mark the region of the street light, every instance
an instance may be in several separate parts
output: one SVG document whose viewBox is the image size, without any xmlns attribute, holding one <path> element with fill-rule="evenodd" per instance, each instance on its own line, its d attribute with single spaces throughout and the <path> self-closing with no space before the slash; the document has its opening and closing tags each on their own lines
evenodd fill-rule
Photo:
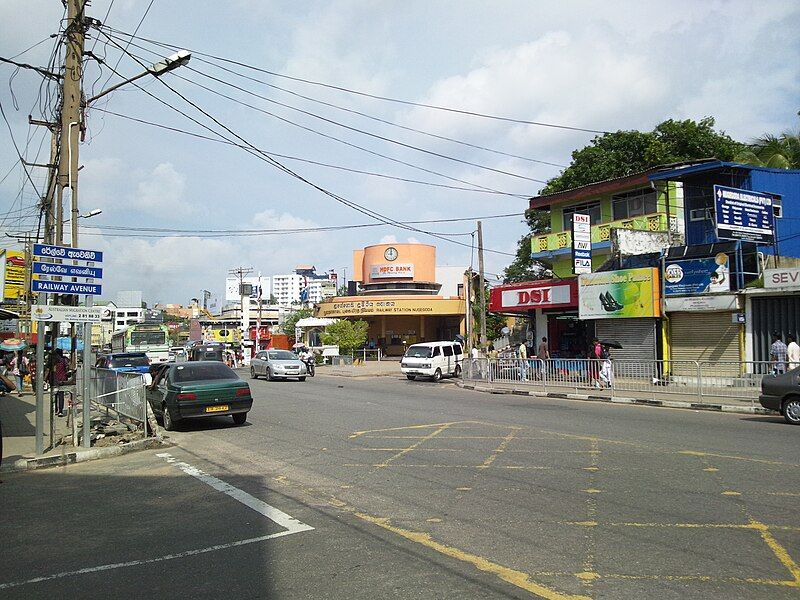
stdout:
<svg viewBox="0 0 800 600">
<path fill-rule="evenodd" d="M 139 74 L 131 78 L 125 80 L 113 86 L 86 100 L 86 106 L 111 92 L 121 87 L 148 75 L 152 75 L 158 77 L 179 67 L 186 65 L 189 61 L 191 57 L 191 53 L 186 50 L 181 50 L 165 58 L 160 61 L 155 63 Z"/>
<path fill-rule="evenodd" d="M 104 212 L 100 209 L 94 209 L 83 215 L 78 215 L 78 218 L 82 218 L 87 219 L 98 215 Z M 63 222 L 68 222 L 72 220 L 71 217 L 70 219 L 67 219 Z"/>
</svg>

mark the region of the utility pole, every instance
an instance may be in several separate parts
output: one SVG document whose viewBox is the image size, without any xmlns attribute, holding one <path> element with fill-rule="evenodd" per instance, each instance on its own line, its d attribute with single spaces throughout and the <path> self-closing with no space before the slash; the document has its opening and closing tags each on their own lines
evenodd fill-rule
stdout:
<svg viewBox="0 0 800 600">
<path fill-rule="evenodd" d="M 480 347 L 484 350 L 487 346 L 486 309 L 484 262 L 484 256 L 482 230 L 482 223 L 478 220 L 477 225 L 478 251 L 479 269 L 479 295 L 480 317 Z"/>
<path fill-rule="evenodd" d="M 465 296 L 466 304 L 466 350 L 469 355 L 472 348 L 473 321 L 471 297 L 472 293 L 472 289 L 473 272 L 471 266 L 466 272 L 466 292 Z"/>
<path fill-rule="evenodd" d="M 250 294 L 245 295 L 244 282 L 244 277 L 254 271 L 249 267 L 239 267 L 229 271 L 229 274 L 236 276 L 239 280 L 239 291 L 241 302 L 241 326 L 242 336 L 241 343 L 243 355 L 249 364 L 249 359 L 244 351 L 244 343 L 249 337 L 249 328 L 250 320 L 249 316 L 250 302 Z"/>
</svg>

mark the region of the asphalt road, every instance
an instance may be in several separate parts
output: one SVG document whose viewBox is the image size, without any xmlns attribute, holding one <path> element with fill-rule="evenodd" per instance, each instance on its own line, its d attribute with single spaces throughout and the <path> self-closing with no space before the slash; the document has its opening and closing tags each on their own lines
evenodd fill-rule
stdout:
<svg viewBox="0 0 800 600">
<path fill-rule="evenodd" d="M 479 393 L 458 389 L 451 381 L 438 384 L 383 378 L 360 380 L 320 376 L 303 382 L 251 382 L 256 402 L 245 426 L 235 427 L 227 417 L 192 423 L 170 436 L 176 447 L 58 469 L 8 476 L 0 487 L 0 540 L 0 594 L 4 598 L 96 597 L 99 592 L 120 597 L 351 598 L 800 598 L 800 456 L 800 428 L 784 424 L 781 418 L 711 413 Z"/>
</svg>

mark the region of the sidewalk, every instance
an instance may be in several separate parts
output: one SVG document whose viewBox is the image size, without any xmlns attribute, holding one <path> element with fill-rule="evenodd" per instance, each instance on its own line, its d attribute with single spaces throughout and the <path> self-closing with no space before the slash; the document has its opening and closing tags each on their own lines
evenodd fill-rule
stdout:
<svg viewBox="0 0 800 600">
<path fill-rule="evenodd" d="M 617 391 L 613 394 L 608 390 L 590 388 L 547 386 L 538 385 L 534 386 L 511 382 L 492 382 L 477 380 L 458 380 L 456 384 L 465 389 L 494 394 L 510 394 L 537 397 L 562 398 L 623 404 L 632 404 L 708 411 L 771 415 L 778 414 L 762 407 L 756 400 L 732 397 L 703 396 L 702 400 L 693 395 L 688 395 L 654 391 L 647 392 Z"/>
<path fill-rule="evenodd" d="M 135 450 L 151 447 L 159 447 L 164 444 L 157 438 L 144 439 L 116 446 L 85 448 L 71 446 L 71 428 L 67 428 L 67 418 L 56 418 L 53 440 L 58 444 L 53 448 L 50 436 L 50 421 L 47 412 L 49 405 L 49 397 L 45 395 L 44 444 L 45 453 L 36 457 L 35 448 L 35 393 L 26 390 L 21 397 L 15 393 L 0 397 L 0 420 L 2 424 L 3 446 L 3 454 L 0 472 L 20 471 L 50 466 L 69 464 L 110 456 L 114 456 Z M 68 444 L 59 444 L 65 437 Z M 99 413 L 92 412 L 93 419 Z"/>
<path fill-rule="evenodd" d="M 343 365 L 331 366 L 323 365 L 317 366 L 316 374 L 343 377 L 402 377 L 402 374 L 399 360 L 394 360 L 389 359 L 378 361 L 368 361 L 364 363 L 356 365 Z"/>
</svg>

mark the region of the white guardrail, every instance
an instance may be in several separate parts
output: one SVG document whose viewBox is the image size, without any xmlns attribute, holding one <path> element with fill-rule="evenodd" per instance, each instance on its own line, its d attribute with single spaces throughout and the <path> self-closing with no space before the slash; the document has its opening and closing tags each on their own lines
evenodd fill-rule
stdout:
<svg viewBox="0 0 800 600">
<path fill-rule="evenodd" d="M 651 399 L 667 394 L 686 396 L 691 402 L 720 404 L 732 400 L 756 404 L 760 392 L 762 377 L 773 373 L 774 364 L 770 362 L 679 361 L 657 360 L 630 361 L 626 360 L 564 359 L 466 358 L 463 362 L 463 381 L 480 382 L 522 389 L 556 390 L 565 388 L 578 393 L 591 391 L 612 396 L 623 394 L 632 398 Z"/>
</svg>

